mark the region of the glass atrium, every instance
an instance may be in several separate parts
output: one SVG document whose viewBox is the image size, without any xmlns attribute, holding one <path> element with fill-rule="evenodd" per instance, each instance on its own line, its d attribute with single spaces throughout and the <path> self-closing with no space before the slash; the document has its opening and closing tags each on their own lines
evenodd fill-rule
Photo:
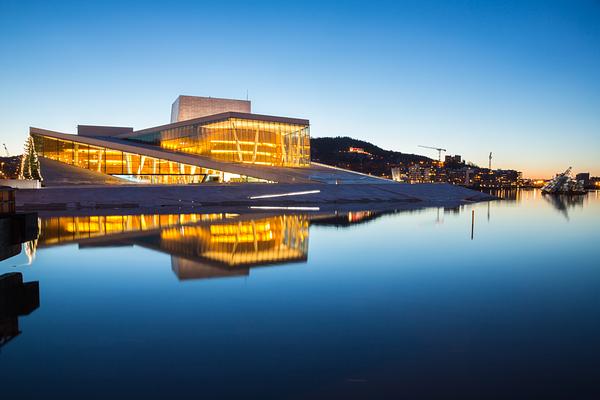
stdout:
<svg viewBox="0 0 600 400">
<path fill-rule="evenodd" d="M 221 120 L 205 122 L 193 122 L 175 127 L 160 127 L 155 130 L 150 129 L 128 139 L 160 146 L 168 150 L 196 154 L 223 161 L 273 166 L 296 167 L 308 167 L 310 163 L 310 136 L 308 123 L 302 123 L 280 122 L 232 117 L 228 117 Z"/>
</svg>

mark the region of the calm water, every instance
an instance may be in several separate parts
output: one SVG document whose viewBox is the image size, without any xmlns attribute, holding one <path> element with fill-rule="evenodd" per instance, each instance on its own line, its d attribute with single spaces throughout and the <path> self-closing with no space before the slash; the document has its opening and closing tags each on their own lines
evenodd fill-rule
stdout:
<svg viewBox="0 0 600 400">
<path fill-rule="evenodd" d="M 4 332 L 21 332 L 0 346 L 1 399 L 24 397 L 107 398 L 111 396 L 217 398 L 550 398 L 600 398 L 600 193 L 553 200 L 533 190 L 509 194 L 513 199 L 451 209 L 436 208 L 380 214 L 371 212 L 337 213 L 306 211 L 275 215 L 263 210 L 250 214 L 217 213 L 184 215 L 107 216 L 42 218 L 40 237 L 17 256 L 0 262 L 0 273 L 21 272 L 25 282 L 39 281 L 39 306 L 27 315 L 2 320 Z"/>
</svg>

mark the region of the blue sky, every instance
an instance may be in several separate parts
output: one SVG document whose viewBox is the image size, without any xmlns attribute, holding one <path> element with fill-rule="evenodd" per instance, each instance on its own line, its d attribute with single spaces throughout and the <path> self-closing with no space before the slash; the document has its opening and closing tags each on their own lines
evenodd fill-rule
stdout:
<svg viewBox="0 0 600 400">
<path fill-rule="evenodd" d="M 14 154 L 20 151 L 30 126 L 74 133 L 77 124 L 125 125 L 139 129 L 169 122 L 171 102 L 180 94 L 244 98 L 247 90 L 256 113 L 310 118 L 312 136 L 348 136 L 368 140 L 388 149 L 435 156 L 437 152 L 419 148 L 418 144 L 440 146 L 484 166 L 491 150 L 496 168 L 517 168 L 530 177 L 548 176 L 571 165 L 578 171 L 588 171 L 600 176 L 600 1 L 523 1 L 293 2 L 150 2 L 37 2 L 0 0 L 0 137 Z"/>
</svg>

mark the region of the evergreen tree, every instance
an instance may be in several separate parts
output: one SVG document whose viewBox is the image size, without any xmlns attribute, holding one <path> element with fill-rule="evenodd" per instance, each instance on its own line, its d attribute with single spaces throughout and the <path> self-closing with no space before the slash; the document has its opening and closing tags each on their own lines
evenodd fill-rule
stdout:
<svg viewBox="0 0 600 400">
<path fill-rule="evenodd" d="M 31 179 L 42 180 L 39 159 L 35 147 L 33 139 L 31 136 L 28 136 L 24 148 L 24 153 L 21 157 L 21 165 L 19 177 L 21 179 Z"/>
</svg>

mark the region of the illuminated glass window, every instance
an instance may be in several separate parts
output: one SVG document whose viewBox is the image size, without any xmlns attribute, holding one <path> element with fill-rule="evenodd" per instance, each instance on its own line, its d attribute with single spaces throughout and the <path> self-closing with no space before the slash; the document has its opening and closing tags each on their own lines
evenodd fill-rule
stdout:
<svg viewBox="0 0 600 400">
<path fill-rule="evenodd" d="M 74 141 L 63 140 L 32 133 L 35 146 L 39 156 L 62 162 L 73 166 L 111 175 L 133 182 L 156 184 L 197 184 L 211 181 L 224 182 L 267 182 L 267 181 L 255 178 L 213 170 L 197 166 L 117 150 L 108 148 L 84 144 Z"/>
<path fill-rule="evenodd" d="M 145 134 L 130 139 L 155 144 L 167 150 L 201 155 L 224 161 L 275 166 L 306 167 L 310 165 L 310 134 L 308 125 L 266 121 L 238 118 L 228 118 L 223 120 L 207 123 L 193 123 L 187 126 L 171 128 Z"/>
</svg>

